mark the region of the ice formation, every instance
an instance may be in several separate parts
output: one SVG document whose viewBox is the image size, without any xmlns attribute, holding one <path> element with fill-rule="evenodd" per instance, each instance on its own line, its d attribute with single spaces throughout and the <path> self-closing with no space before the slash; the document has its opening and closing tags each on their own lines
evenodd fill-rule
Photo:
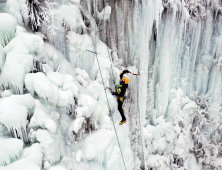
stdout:
<svg viewBox="0 0 222 170">
<path fill-rule="evenodd" d="M 44 154 L 44 160 L 50 162 L 48 163 L 54 164 L 60 160 L 60 155 L 59 144 L 59 140 L 57 135 L 53 134 L 47 130 L 42 130 L 40 129 L 36 131 L 36 139 L 39 143 L 40 141 L 40 145 Z"/>
<path fill-rule="evenodd" d="M 1 46 L 3 46 L 3 47 L 7 45 L 12 39 L 13 38 L 14 38 L 16 31 L 17 22 L 15 18 L 9 14 L 7 13 L 0 13 L 0 27 L 1 25 L 0 30 Z"/>
<path fill-rule="evenodd" d="M 55 12 L 56 22 L 58 22 L 58 26 L 61 23 L 63 23 L 72 30 L 77 30 L 78 27 L 82 27 L 85 28 L 85 25 L 82 19 L 81 14 L 77 5 L 64 5 L 59 8 L 60 9 L 53 11 Z M 61 25 L 60 26 L 61 28 Z"/>
<path fill-rule="evenodd" d="M 1 78 L 0 82 L 3 87 L 6 88 L 10 86 L 13 86 L 16 93 L 21 94 L 23 93 L 23 88 L 25 75 L 30 72 L 33 68 L 34 53 L 36 55 L 40 52 L 43 47 L 43 43 L 42 39 L 38 36 L 34 35 L 21 31 L 16 36 L 2 51 L 2 57 L 6 58 L 4 63 L 3 61 L 2 69 L 0 77 Z"/>
<path fill-rule="evenodd" d="M 27 118 L 28 114 L 30 114 L 34 107 L 34 100 L 30 94 L 25 94 L 27 95 L 12 95 L 9 97 L 1 98 L 0 101 L 0 123 L 6 126 L 9 131 L 13 131 L 15 135 L 15 137 L 18 137 L 23 138 L 24 141 L 26 141 L 26 130 Z"/>
<path fill-rule="evenodd" d="M 10 170 L 19 168 L 20 169 L 29 170 L 31 169 L 36 170 L 40 170 L 41 168 L 43 154 L 41 149 L 40 144 L 36 143 L 31 146 L 24 149 L 23 151 L 22 158 L 19 160 L 14 162 L 7 166 L 1 166 L 0 168 L 3 170 Z"/>
<path fill-rule="evenodd" d="M 22 11 L 23 9 L 26 5 L 26 2 L 23 0 L 15 1 L 11 0 L 7 0 L 6 5 L 4 10 L 8 13 L 12 15 L 15 19 L 16 18 L 17 21 L 19 25 L 23 25 L 23 21 L 22 16 L 23 18 L 23 13 L 20 13 L 21 9 Z"/>
<path fill-rule="evenodd" d="M 74 101 L 73 97 L 77 95 L 78 94 L 78 90 L 77 86 L 73 83 L 72 77 L 68 75 L 63 75 L 59 73 L 48 73 L 46 77 L 44 73 L 38 72 L 40 73 L 30 73 L 26 75 L 25 80 L 25 85 L 28 91 L 29 91 L 33 96 L 35 91 L 36 92 L 38 96 L 50 102 L 51 103 L 56 104 L 59 106 L 63 106 L 74 105 Z M 62 89 L 68 89 L 64 91 L 60 90 L 58 90 L 62 87 L 63 83 L 66 86 Z M 70 80 L 69 76 L 70 77 L 72 78 Z M 66 85 L 69 84 L 69 86 Z"/>
<path fill-rule="evenodd" d="M 50 115 L 47 114 L 44 110 L 44 108 L 40 102 L 36 100 L 35 103 L 35 107 L 36 107 L 33 115 L 31 121 L 30 119 L 29 127 L 32 128 L 40 126 L 40 127 L 48 129 L 51 133 L 56 133 L 57 126 L 56 124 Z"/>
<path fill-rule="evenodd" d="M 110 6 L 106 6 L 102 11 L 97 14 L 98 19 L 102 20 L 105 19 L 103 20 L 108 20 L 110 18 L 111 12 L 111 7 Z"/>
<path fill-rule="evenodd" d="M 222 84 L 221 77 L 222 53 L 221 49 L 222 41 L 221 31 L 222 23 L 222 13 L 221 2 L 217 0 L 150 0 L 116 1 L 110 0 L 103 1 L 89 0 L 52 0 L 45 3 L 46 14 L 49 18 L 49 23 L 38 25 L 39 29 L 32 32 L 29 24 L 42 17 L 40 13 L 30 17 L 25 0 L 7 0 L 7 2 L 0 1 L 0 86 L 0 169 L 5 170 L 19 169 L 36 170 L 44 169 L 55 170 L 88 169 L 92 170 L 147 169 L 159 170 L 166 169 L 201 169 L 205 170 L 214 169 L 221 169 L 221 134 L 222 130 L 221 107 L 221 92 Z M 123 126 L 119 125 L 120 116 L 118 112 L 116 98 L 104 87 L 110 87 L 114 90 L 116 85 L 119 81 L 119 73 L 126 68 L 139 76 L 127 74 L 130 82 L 123 108 L 128 121 Z"/>
<path fill-rule="evenodd" d="M 1 162 L 0 160 L 0 165 L 7 165 L 11 163 L 12 161 L 16 160 L 20 157 L 22 149 L 23 149 L 23 144 L 22 140 L 17 139 L 13 138 L 0 138 L 0 145 L 4 146 L 5 147 L 1 148 L 0 158 Z"/>
</svg>

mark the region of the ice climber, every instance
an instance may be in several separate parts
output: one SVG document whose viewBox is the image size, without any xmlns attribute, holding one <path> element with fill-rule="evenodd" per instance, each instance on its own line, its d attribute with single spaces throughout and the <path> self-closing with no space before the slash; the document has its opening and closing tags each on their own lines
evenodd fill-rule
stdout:
<svg viewBox="0 0 222 170">
<path fill-rule="evenodd" d="M 117 96 L 118 108 L 119 111 L 122 118 L 121 122 L 120 120 L 120 125 L 124 124 L 125 122 L 126 124 L 126 117 L 125 117 L 123 108 L 122 108 L 125 97 L 125 93 L 127 88 L 128 88 L 129 79 L 126 77 L 123 78 L 123 75 L 126 73 L 130 73 L 134 75 L 140 75 L 138 74 L 134 74 L 127 70 L 124 70 L 124 71 L 120 73 L 120 82 L 117 86 L 116 92 L 114 92 L 109 88 L 107 86 L 107 89 L 110 89 L 112 94 L 113 95 Z"/>
</svg>

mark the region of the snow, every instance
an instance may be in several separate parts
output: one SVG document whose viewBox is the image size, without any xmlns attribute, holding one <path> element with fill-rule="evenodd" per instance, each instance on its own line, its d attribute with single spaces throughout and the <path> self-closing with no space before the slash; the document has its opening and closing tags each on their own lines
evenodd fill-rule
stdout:
<svg viewBox="0 0 222 170">
<path fill-rule="evenodd" d="M 88 117 L 90 117 L 95 110 L 96 106 L 97 103 L 95 99 L 94 99 L 90 96 L 86 94 L 80 94 L 78 100 L 78 104 L 83 107 L 87 107 L 89 108 L 89 112 L 87 112 L 89 113 L 85 112 L 86 115 L 83 116 Z"/>
<path fill-rule="evenodd" d="M 19 160 L 7 166 L 2 166 L 1 168 L 0 166 L 1 170 L 11 170 L 15 169 L 30 170 L 30 169 L 35 170 L 40 170 L 41 168 L 42 162 L 42 158 L 43 156 L 41 148 L 39 144 L 37 143 L 32 145 L 31 146 L 24 149 L 23 152 L 22 159 Z"/>
<path fill-rule="evenodd" d="M 111 6 L 107 6 L 103 9 L 101 10 L 103 11 L 99 12 L 98 11 L 97 18 L 101 20 L 105 19 L 103 20 L 108 20 L 110 18 L 111 12 Z"/>
<path fill-rule="evenodd" d="M 54 138 L 53 140 L 52 136 L 49 131 L 45 130 L 44 130 L 38 129 L 40 130 L 37 130 L 36 134 L 36 138 L 41 144 L 46 145 L 50 145 L 54 142 Z"/>
<path fill-rule="evenodd" d="M 36 92 L 38 96 L 50 102 L 59 106 L 65 106 L 74 105 L 74 97 L 78 95 L 78 88 L 73 81 L 73 77 L 70 75 L 66 74 L 62 74 L 53 72 L 49 72 L 46 77 L 44 73 L 39 72 L 37 73 L 30 73 L 26 75 L 25 80 L 25 84 L 28 91 L 29 91 L 33 96 L 35 91 Z M 63 90 L 65 90 L 66 91 L 61 91 Z"/>
<path fill-rule="evenodd" d="M 76 161 L 79 162 L 81 161 L 83 153 L 81 150 L 78 150 L 75 157 Z"/>
<path fill-rule="evenodd" d="M 16 93 L 23 93 L 23 87 L 24 77 L 28 72 L 32 70 L 33 60 L 33 56 L 29 55 L 21 55 L 23 54 L 18 55 L 18 53 L 14 52 L 10 52 L 7 56 L 6 61 L 2 69 L 2 73 L 0 77 L 1 81 L 1 84 L 5 87 L 6 87 L 11 84 L 12 84 L 15 89 Z"/>
<path fill-rule="evenodd" d="M 82 127 L 82 125 L 85 120 L 85 118 L 84 117 L 80 117 L 76 119 L 75 119 L 72 125 L 71 126 L 72 131 L 74 131 L 75 133 L 79 133 L 78 132 Z"/>
<path fill-rule="evenodd" d="M 60 160 L 60 151 L 58 143 L 58 136 L 55 134 L 53 134 L 47 130 L 43 130 L 39 129 L 36 132 L 36 138 L 40 143 L 40 145 L 44 154 L 44 160 L 48 161 L 50 164 L 54 164 Z"/>
<path fill-rule="evenodd" d="M 44 48 L 42 52 L 43 54 L 39 56 L 37 56 L 40 61 L 42 60 L 46 62 L 48 64 L 43 64 L 43 66 L 48 67 L 45 69 L 51 71 L 55 71 L 60 67 L 59 71 L 60 73 L 71 74 L 72 76 L 74 68 L 73 70 L 71 63 L 70 64 L 62 54 L 61 52 L 55 49 L 55 47 L 54 47 L 48 43 L 44 43 Z M 48 71 L 46 71 L 47 74 Z"/>
<path fill-rule="evenodd" d="M 56 104 L 58 101 L 59 100 L 58 91 L 57 87 L 52 83 L 49 80 L 45 75 L 44 73 L 39 72 L 37 73 L 30 73 L 26 75 L 25 80 L 25 85 L 28 91 L 29 91 L 33 96 L 35 91 L 38 95 L 40 97 L 46 100 L 47 100 L 52 103 Z"/>
<path fill-rule="evenodd" d="M 11 163 L 11 160 L 16 160 L 20 158 L 21 152 L 23 148 L 23 144 L 22 140 L 13 138 L 4 138 L 0 137 L 0 146 L 1 150 L 0 155 L 0 165 L 7 165 Z"/>
<path fill-rule="evenodd" d="M 48 72 L 47 74 L 47 78 L 54 84 L 58 87 L 62 87 L 62 86 L 64 82 L 62 74 L 57 72 Z"/>
<path fill-rule="evenodd" d="M 36 54 L 41 53 L 41 52 L 43 49 L 43 42 L 42 38 L 37 35 L 25 32 L 19 32 L 13 40 L 4 48 L 4 52 L 6 55 L 10 52 L 14 51 L 18 53 L 25 54 Z"/>
<path fill-rule="evenodd" d="M 28 73 L 32 70 L 33 66 L 33 56 L 34 54 L 38 54 L 43 48 L 43 43 L 42 39 L 38 36 L 29 33 L 23 32 L 19 32 L 14 39 L 11 40 L 3 50 L 2 53 L 2 58 L 6 57 L 6 61 L 2 59 L 2 63 L 0 65 L 1 69 L 2 67 L 1 81 L 0 83 L 4 86 L 8 87 L 6 86 L 12 85 L 17 93 L 23 93 L 23 84 L 25 76 Z"/>
<path fill-rule="evenodd" d="M 109 115 L 109 111 L 107 107 L 107 105 L 106 105 L 102 102 L 98 102 L 96 106 L 96 108 L 93 114 L 93 116 L 101 125 L 102 123 L 102 121 L 105 116 Z"/>
<path fill-rule="evenodd" d="M 7 13 L 0 13 L 0 30 L 1 44 L 3 47 L 7 45 L 12 39 L 13 38 L 14 38 L 16 30 L 17 22 L 15 18 L 9 14 Z"/>
<path fill-rule="evenodd" d="M 196 163 L 196 159 L 193 154 L 192 156 L 191 154 L 188 167 L 190 168 L 188 169 L 200 170 L 201 170 L 201 169 L 197 162 Z"/>
<path fill-rule="evenodd" d="M 7 0 L 6 4 L 6 8 L 5 10 L 14 17 L 15 17 L 19 25 L 22 25 L 23 23 L 23 21 L 22 16 L 20 12 L 21 10 L 20 6 L 25 3 L 24 2 L 23 0 L 23 2 L 20 0 L 21 1 Z"/>
<path fill-rule="evenodd" d="M 114 133 L 106 130 L 101 130 L 93 133 L 95 134 L 90 135 L 92 136 L 87 136 L 84 141 L 81 142 L 81 143 L 85 158 L 88 160 L 90 160 L 97 156 L 98 154 L 102 154 L 102 152 L 106 150 L 109 145 L 111 145 Z"/>
<path fill-rule="evenodd" d="M 169 153 L 171 152 L 173 148 L 172 145 L 174 141 L 175 139 L 176 141 L 177 131 L 178 131 L 176 127 L 175 127 L 170 123 L 163 123 L 159 125 L 158 125 L 155 127 L 151 125 L 147 125 L 146 130 L 145 140 L 147 140 L 149 147 L 147 147 L 148 151 L 152 153 L 154 153 L 156 152 L 161 155 L 163 153 L 167 151 Z"/>
<path fill-rule="evenodd" d="M 165 164 L 169 164 L 168 160 L 165 158 L 157 154 L 155 155 L 149 155 L 147 159 L 147 166 L 150 167 L 158 169 L 164 169 L 160 167 L 165 167 Z M 171 169 L 167 168 L 165 169 L 169 170 Z"/>
<path fill-rule="evenodd" d="M 68 38 L 68 46 L 72 55 L 70 55 L 70 61 L 75 68 L 78 67 L 85 70 L 89 73 L 89 72 L 94 60 L 94 54 L 90 52 L 85 51 L 88 50 L 94 51 L 93 43 L 91 38 L 90 36 L 86 34 L 80 35 L 72 31 L 69 31 L 67 36 Z"/>
<path fill-rule="evenodd" d="M 29 94 L 25 94 L 27 95 L 12 95 L 9 97 L 1 98 L 0 101 L 0 123 L 1 123 L 6 126 L 9 131 L 12 129 L 14 132 L 15 134 L 15 130 L 17 130 L 20 137 L 21 135 L 21 128 L 26 128 L 27 120 L 27 115 L 31 113 L 28 112 L 33 109 L 34 105 L 34 101 L 33 97 Z"/>
<path fill-rule="evenodd" d="M 47 161 L 45 161 L 44 164 L 44 169 L 49 169 L 51 166 L 51 164 Z"/>
<path fill-rule="evenodd" d="M 9 90 L 3 90 L 5 91 L 1 92 L 1 95 L 4 99 L 4 97 L 8 97 L 12 95 L 12 92 Z"/>
<path fill-rule="evenodd" d="M 53 121 L 55 120 L 52 120 L 51 116 L 46 113 L 43 109 L 40 103 L 39 104 L 37 100 L 36 102 L 36 108 L 32 117 L 30 121 L 29 126 L 31 128 L 40 126 L 40 127 L 48 129 L 51 133 L 56 133 L 57 126 L 55 122 Z"/>
<path fill-rule="evenodd" d="M 82 19 L 80 11 L 78 7 L 79 6 L 73 5 L 64 5 L 62 6 L 56 10 L 54 10 L 54 14 L 56 19 L 56 21 L 55 21 L 59 28 L 61 29 L 62 24 L 65 23 L 65 25 L 70 27 L 72 30 L 76 30 L 79 27 L 85 28 L 85 25 Z"/>
<path fill-rule="evenodd" d="M 105 170 L 101 164 L 92 162 L 90 164 L 86 164 L 82 163 L 76 164 L 75 167 L 77 169 L 83 169 L 98 170 Z M 114 170 L 116 166 L 114 164 Z M 112 166 L 111 168 L 113 168 Z"/>
<path fill-rule="evenodd" d="M 80 2 L 80 0 L 70 0 L 70 2 L 77 4 L 81 3 Z"/>
<path fill-rule="evenodd" d="M 32 117 L 30 121 L 29 126 L 31 128 L 37 126 L 39 126 L 44 127 L 44 123 L 45 121 L 48 117 L 44 110 L 42 110 L 36 103 L 36 108 Z"/>
<path fill-rule="evenodd" d="M 67 91 L 69 90 L 75 98 L 76 96 L 77 98 L 79 91 L 79 90 L 76 84 L 77 83 L 71 82 L 65 82 L 63 85 L 62 90 Z"/>
<path fill-rule="evenodd" d="M 47 170 L 68 170 L 62 166 L 58 165 L 56 166 L 51 167 Z"/>
<path fill-rule="evenodd" d="M 76 110 L 76 115 L 77 117 L 88 116 L 89 114 L 89 108 L 86 106 L 82 107 L 77 107 Z"/>
<path fill-rule="evenodd" d="M 180 103 L 183 97 L 183 92 L 181 88 L 180 88 L 176 90 L 171 90 L 171 100 L 168 106 L 167 111 L 167 119 L 168 121 L 172 121 L 173 122 L 175 118 L 176 116 L 177 118 L 177 113 L 179 113 L 180 109 L 180 107 L 181 103 Z"/>
<path fill-rule="evenodd" d="M 57 129 L 56 124 L 52 119 L 46 119 L 45 121 L 45 125 L 46 129 L 47 129 L 52 133 L 56 133 L 56 127 Z"/>
</svg>

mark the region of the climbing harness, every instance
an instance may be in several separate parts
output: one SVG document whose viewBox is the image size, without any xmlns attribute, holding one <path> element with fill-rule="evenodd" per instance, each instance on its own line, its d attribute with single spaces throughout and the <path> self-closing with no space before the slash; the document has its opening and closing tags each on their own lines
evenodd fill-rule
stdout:
<svg viewBox="0 0 222 170">
<path fill-rule="evenodd" d="M 126 98 L 126 96 L 122 97 L 118 97 L 121 102 L 124 102 Z M 108 89 L 112 92 L 111 93 L 113 92 L 111 88 L 107 87 L 105 88 Z M 118 92 L 118 88 L 117 91 L 118 95 L 121 91 L 121 89 L 119 93 Z M 121 84 L 121 86 L 122 86 L 122 85 Z"/>
</svg>

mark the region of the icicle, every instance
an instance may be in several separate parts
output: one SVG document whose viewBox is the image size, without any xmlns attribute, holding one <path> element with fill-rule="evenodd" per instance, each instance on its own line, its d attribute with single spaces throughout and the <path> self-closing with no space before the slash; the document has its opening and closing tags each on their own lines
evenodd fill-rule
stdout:
<svg viewBox="0 0 222 170">
<path fill-rule="evenodd" d="M 16 30 L 17 22 L 15 18 L 9 14 L 5 13 L 0 13 L 0 42 L 3 47 L 7 45 L 8 43 L 9 42 L 10 42 L 12 38 L 14 38 Z"/>
</svg>

